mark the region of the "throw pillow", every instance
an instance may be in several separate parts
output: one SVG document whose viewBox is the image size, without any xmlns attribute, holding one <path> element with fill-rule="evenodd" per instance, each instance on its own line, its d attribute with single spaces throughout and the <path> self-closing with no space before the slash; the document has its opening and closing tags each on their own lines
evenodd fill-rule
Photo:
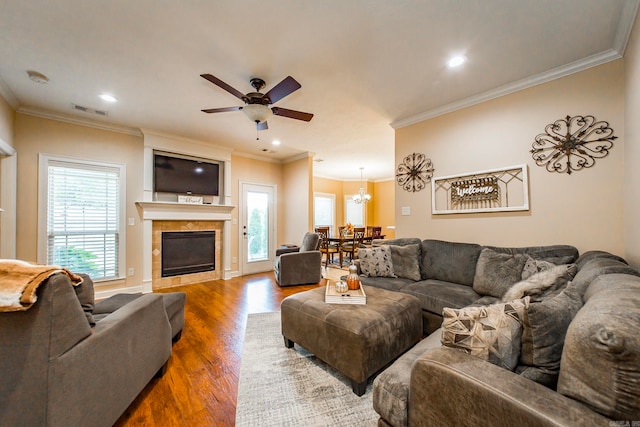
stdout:
<svg viewBox="0 0 640 427">
<path fill-rule="evenodd" d="M 559 371 L 565 336 L 570 323 L 583 304 L 580 288 L 570 281 L 561 293 L 536 301 L 532 300 L 524 312 L 523 321 L 522 348 L 519 362 L 529 368 L 519 367 L 519 369 L 525 376 L 551 388 L 555 388 Z"/>
<path fill-rule="evenodd" d="M 444 346 L 456 348 L 510 370 L 514 369 L 517 365 L 520 354 L 522 330 L 522 316 L 529 302 L 530 298 L 482 307 L 467 307 L 460 309 L 443 308 L 442 336 L 441 341 Z"/>
<path fill-rule="evenodd" d="M 391 256 L 394 274 L 398 277 L 410 279 L 416 281 L 421 280 L 421 276 L 419 263 L 420 249 L 420 244 L 411 244 L 403 246 L 390 245 L 389 247 L 391 251 Z"/>
<path fill-rule="evenodd" d="M 358 257 L 360 260 L 360 267 L 362 275 L 366 277 L 395 277 L 389 246 L 378 246 L 380 247 L 364 248 L 358 249 Z"/>
<path fill-rule="evenodd" d="M 540 272 L 545 271 L 556 266 L 556 264 L 544 260 L 533 258 L 529 256 L 523 268 L 521 275 L 521 279 L 524 280 L 535 274 Z"/>
<path fill-rule="evenodd" d="M 566 264 L 557 266 L 535 274 L 526 279 L 515 284 L 505 292 L 502 297 L 502 301 L 509 301 L 521 298 L 526 295 L 538 297 L 542 297 L 562 288 L 571 280 L 575 277 L 577 270 L 576 264 Z"/>
<path fill-rule="evenodd" d="M 77 297 L 81 305 L 87 319 L 90 325 L 94 326 L 96 322 L 93 316 L 93 312 L 95 305 L 95 300 L 93 283 L 90 277 L 85 274 L 81 275 L 83 281 L 77 285 L 73 287 Z"/>
<path fill-rule="evenodd" d="M 483 296 L 487 295 L 501 298 L 510 287 L 521 280 L 522 271 L 527 259 L 528 255 L 524 254 L 518 254 L 500 253 L 488 248 L 484 248 L 481 252 L 477 262 L 473 285 L 474 291 Z"/>
</svg>

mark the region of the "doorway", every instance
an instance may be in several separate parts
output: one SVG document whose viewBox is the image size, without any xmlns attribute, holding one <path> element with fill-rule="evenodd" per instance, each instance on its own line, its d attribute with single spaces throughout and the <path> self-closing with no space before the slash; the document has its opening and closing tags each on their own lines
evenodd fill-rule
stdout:
<svg viewBox="0 0 640 427">
<path fill-rule="evenodd" d="M 240 182 L 241 188 L 242 211 L 240 231 L 240 244 L 242 255 L 242 275 L 269 271 L 273 269 L 275 258 L 275 242 L 276 238 L 275 221 L 275 186 Z"/>
</svg>

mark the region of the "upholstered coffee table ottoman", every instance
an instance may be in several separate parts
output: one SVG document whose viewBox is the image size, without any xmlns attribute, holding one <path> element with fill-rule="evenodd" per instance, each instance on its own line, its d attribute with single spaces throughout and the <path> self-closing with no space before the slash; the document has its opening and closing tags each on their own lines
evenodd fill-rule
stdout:
<svg viewBox="0 0 640 427">
<path fill-rule="evenodd" d="M 336 304 L 328 304 L 324 302 L 325 287 L 290 295 L 284 299 L 281 305 L 282 332 L 286 346 L 291 349 L 295 342 L 349 378 L 354 393 L 360 396 L 365 393 L 367 382 L 371 376 L 389 364 L 420 340 L 422 333 L 422 322 L 421 309 L 418 299 L 414 296 L 372 287 L 364 287 L 367 295 L 366 305 Z"/>
</svg>

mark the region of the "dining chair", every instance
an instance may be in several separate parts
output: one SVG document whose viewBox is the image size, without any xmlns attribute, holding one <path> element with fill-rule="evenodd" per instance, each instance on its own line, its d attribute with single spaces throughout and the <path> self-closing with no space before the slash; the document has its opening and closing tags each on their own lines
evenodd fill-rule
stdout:
<svg viewBox="0 0 640 427">
<path fill-rule="evenodd" d="M 326 256 L 325 261 L 325 268 L 328 267 L 329 262 L 333 260 L 333 254 L 339 253 L 340 257 L 340 261 L 342 264 L 342 251 L 340 245 L 338 244 L 331 243 L 329 239 L 330 235 L 330 227 L 316 227 L 315 232 L 320 235 L 321 241 L 320 252 Z"/>
<path fill-rule="evenodd" d="M 363 247 L 363 242 L 365 235 L 365 227 L 355 227 L 354 230 L 353 237 L 352 237 L 342 245 L 342 251 L 350 254 L 350 259 L 353 260 L 357 252 L 358 248 Z"/>
</svg>

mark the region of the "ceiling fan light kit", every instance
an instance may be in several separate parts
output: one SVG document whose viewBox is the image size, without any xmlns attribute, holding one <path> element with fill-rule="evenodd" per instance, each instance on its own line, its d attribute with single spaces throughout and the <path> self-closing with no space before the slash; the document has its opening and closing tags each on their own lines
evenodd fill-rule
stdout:
<svg viewBox="0 0 640 427">
<path fill-rule="evenodd" d="M 206 113 L 216 113 L 242 110 L 249 119 L 256 124 L 257 131 L 261 130 L 268 129 L 267 120 L 273 115 L 305 121 L 311 121 L 313 114 L 270 106 L 302 87 L 293 77 L 289 76 L 284 79 L 264 95 L 260 91 L 265 85 L 264 79 L 256 78 L 250 79 L 250 84 L 256 91 L 244 94 L 211 74 L 201 74 L 202 77 L 212 83 L 233 95 L 245 103 L 243 107 L 228 107 L 208 109 L 201 110 Z"/>
</svg>

